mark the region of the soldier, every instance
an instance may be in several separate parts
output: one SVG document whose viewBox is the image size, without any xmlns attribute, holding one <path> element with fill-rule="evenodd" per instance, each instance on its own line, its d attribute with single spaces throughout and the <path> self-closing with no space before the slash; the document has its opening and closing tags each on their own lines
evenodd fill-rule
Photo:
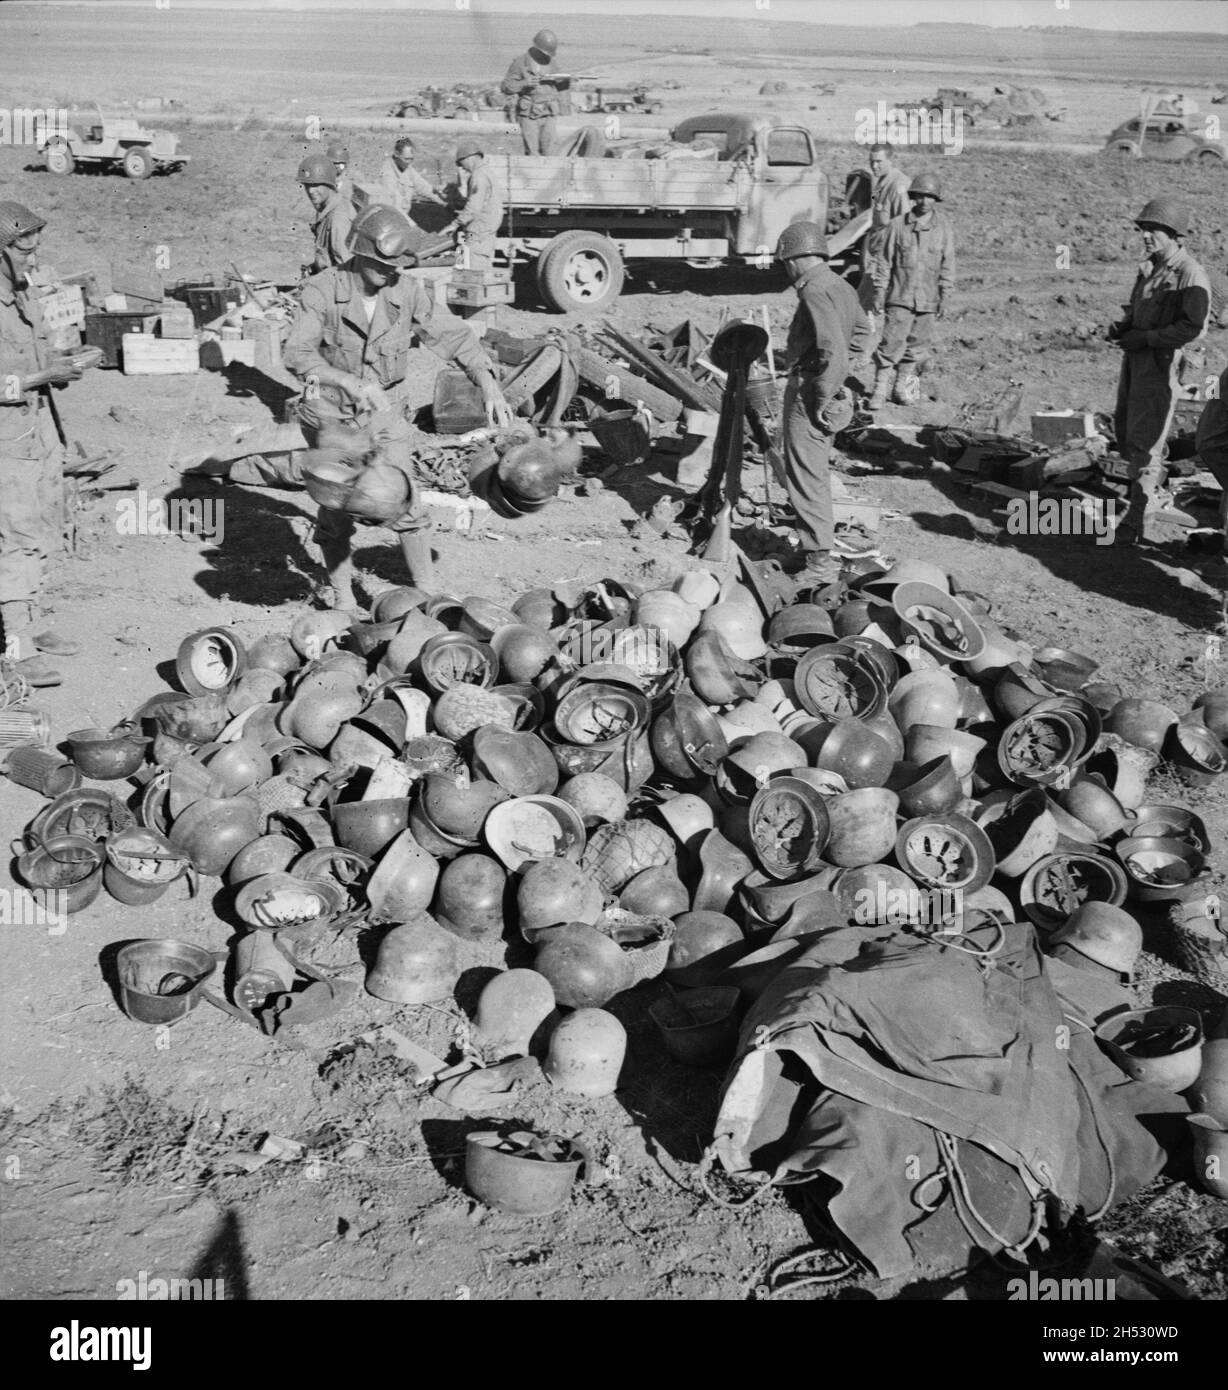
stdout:
<svg viewBox="0 0 1228 1390">
<path fill-rule="evenodd" d="M 285 366 L 308 384 L 297 412 L 306 440 L 314 445 L 324 425 L 356 430 L 371 422 L 389 439 L 408 438 L 406 378 L 409 348 L 418 342 L 462 369 L 481 391 L 492 424 L 510 425 L 512 415 L 499 389 L 494 368 L 471 329 L 463 324 L 446 327 L 435 324 L 430 294 L 418 279 L 401 273 L 414 265 L 422 236 L 403 213 L 379 204 L 366 210 L 353 225 L 350 261 L 307 280 L 285 348 Z M 329 573 L 331 606 L 349 606 L 354 572 L 349 549 L 355 521 L 346 514 L 320 508 L 315 535 Z M 427 516 L 415 513 L 394 523 L 411 581 L 426 590 L 435 588 Z"/>
<path fill-rule="evenodd" d="M 923 173 L 914 178 L 908 188 L 911 210 L 890 223 L 872 263 L 876 314 L 885 312 L 882 339 L 874 356 L 876 376 L 869 409 L 882 409 L 895 382 L 892 399 L 901 405 L 917 401 L 920 391 L 919 376 L 929 358 L 935 321 L 941 319 L 954 282 L 954 231 L 950 220 L 934 206 L 942 201 L 941 187 L 933 175 Z"/>
<path fill-rule="evenodd" d="M 392 154 L 386 157 L 381 168 L 380 185 L 385 202 L 412 217 L 412 205 L 415 199 L 447 206 L 446 200 L 413 165 L 414 143 L 409 137 L 401 137 L 396 142 Z"/>
<path fill-rule="evenodd" d="M 7 652 L 14 658 L 17 670 L 33 685 L 59 685 L 61 676 L 31 649 L 62 657 L 77 653 L 79 645 L 43 627 L 50 615 L 40 602 L 50 558 L 62 549 L 65 514 L 63 467 L 65 456 L 50 389 L 78 379 L 82 371 L 52 346 L 35 296 L 29 292 L 30 274 L 46 220 L 16 202 L 0 201 L 0 611 Z"/>
<path fill-rule="evenodd" d="M 790 371 L 782 408 L 783 455 L 786 483 L 806 557 L 800 583 L 805 587 L 821 587 L 838 579 L 840 563 L 832 554 L 835 539 L 829 461 L 833 436 L 852 421 L 853 407 L 845 382 L 849 360 L 849 346 L 860 312 L 856 292 L 827 266 L 828 249 L 824 232 L 816 223 L 797 222 L 784 229 L 775 253 L 782 262 L 800 301 L 789 330 L 785 359 Z"/>
<path fill-rule="evenodd" d="M 333 162 L 324 154 L 310 154 L 301 161 L 296 175 L 317 215 L 311 224 L 315 247 L 313 258 L 304 268 L 304 274 L 313 274 L 342 264 L 349 258 L 348 239 L 354 219 L 353 204 L 339 195 L 337 188 L 337 176 Z"/>
<path fill-rule="evenodd" d="M 344 142 L 338 139 L 331 141 L 327 148 L 327 156 L 332 163 L 336 174 L 336 186 L 338 194 L 348 203 L 352 203 L 353 195 L 353 183 L 347 172 L 350 156 L 348 148 Z"/>
<path fill-rule="evenodd" d="M 852 343 L 853 370 L 867 368 L 876 325 L 873 316 L 875 297 L 872 263 L 883 247 L 889 223 L 909 212 L 909 176 L 894 164 L 894 150 L 891 145 L 879 143 L 870 149 L 870 166 L 873 177 L 870 208 L 871 224 L 862 241 L 862 272 L 858 287 L 859 302 L 864 314 Z"/>
<path fill-rule="evenodd" d="M 543 29 L 535 35 L 527 52 L 513 60 L 501 85 L 501 93 L 514 99 L 514 111 L 520 127 L 525 153 L 531 155 L 549 155 L 555 147 L 556 119 L 563 107 L 556 75 L 550 71 L 559 44 L 553 31 Z"/>
<path fill-rule="evenodd" d="M 503 218 L 504 210 L 503 200 L 486 163 L 483 147 L 475 139 L 463 139 L 457 145 L 456 162 L 467 174 L 467 187 L 464 205 L 454 220 L 441 230 L 445 234 L 457 231 L 463 233 L 463 269 L 488 269 L 492 265 L 495 248 L 495 239 Z"/>
<path fill-rule="evenodd" d="M 1123 351 L 1114 419 L 1117 451 L 1129 467 L 1131 486 L 1128 507 L 1115 532 L 1115 539 L 1131 545 L 1142 538 L 1147 499 L 1162 483 L 1164 448 L 1179 390 L 1182 349 L 1204 336 L 1210 305 L 1210 283 L 1204 268 L 1188 254 L 1182 243 L 1189 231 L 1189 216 L 1181 205 L 1167 197 L 1149 201 L 1134 222 L 1142 234 L 1145 253 L 1124 316 L 1109 328 L 1106 337 Z"/>
</svg>

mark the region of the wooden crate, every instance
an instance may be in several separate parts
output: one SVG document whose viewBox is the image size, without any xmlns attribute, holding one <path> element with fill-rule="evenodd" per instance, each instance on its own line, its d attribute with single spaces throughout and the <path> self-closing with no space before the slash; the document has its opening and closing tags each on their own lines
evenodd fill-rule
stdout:
<svg viewBox="0 0 1228 1390">
<path fill-rule="evenodd" d="M 121 339 L 122 369 L 125 375 L 182 374 L 198 372 L 200 363 L 199 346 L 195 339 L 166 339 L 147 334 L 125 333 Z"/>
<path fill-rule="evenodd" d="M 454 271 L 446 290 L 446 302 L 450 305 L 458 305 L 475 308 L 485 307 L 489 305 L 509 303 L 513 301 L 514 292 L 510 271 L 464 271 Z"/>
</svg>

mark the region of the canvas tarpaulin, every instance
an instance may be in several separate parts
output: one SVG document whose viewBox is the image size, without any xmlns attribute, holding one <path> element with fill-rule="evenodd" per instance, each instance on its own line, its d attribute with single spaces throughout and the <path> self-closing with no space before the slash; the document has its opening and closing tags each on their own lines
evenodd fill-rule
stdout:
<svg viewBox="0 0 1228 1390">
<path fill-rule="evenodd" d="M 956 1267 L 975 1245 L 991 1250 L 1021 1244 L 1033 1235 L 1045 1211 L 1094 1213 L 1153 1178 L 1165 1162 L 1165 1151 L 1143 1118 L 1186 1111 L 1181 1098 L 1127 1081 L 1104 1056 L 1068 1001 L 1059 998 L 1030 925 L 1003 927 L 996 952 L 997 926 L 990 924 L 959 940 L 899 932 L 867 943 L 856 957 L 837 965 L 825 961 L 821 939 L 770 983 L 745 1020 L 735 1061 L 726 1080 L 712 1151 L 728 1173 L 787 1182 L 823 1175 L 830 1180 L 829 1217 L 881 1277 L 906 1274 L 918 1265 Z"/>
</svg>

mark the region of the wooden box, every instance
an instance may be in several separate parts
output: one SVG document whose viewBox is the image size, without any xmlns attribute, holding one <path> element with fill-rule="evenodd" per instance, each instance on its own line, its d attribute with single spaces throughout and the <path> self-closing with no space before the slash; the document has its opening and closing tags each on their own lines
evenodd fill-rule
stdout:
<svg viewBox="0 0 1228 1390">
<path fill-rule="evenodd" d="M 197 372 L 200 364 L 199 346 L 195 339 L 161 338 L 148 334 L 125 333 L 121 339 L 122 369 L 125 375 L 181 374 Z"/>
</svg>

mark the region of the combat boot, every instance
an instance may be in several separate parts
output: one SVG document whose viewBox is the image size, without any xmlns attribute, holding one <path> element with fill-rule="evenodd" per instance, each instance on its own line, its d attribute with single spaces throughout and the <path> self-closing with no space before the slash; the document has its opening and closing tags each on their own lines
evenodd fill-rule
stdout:
<svg viewBox="0 0 1228 1390">
<path fill-rule="evenodd" d="M 886 404 L 895 376 L 895 369 L 888 367 L 878 367 L 876 374 L 873 392 L 867 404 L 868 411 L 876 411 L 882 409 Z"/>
</svg>

